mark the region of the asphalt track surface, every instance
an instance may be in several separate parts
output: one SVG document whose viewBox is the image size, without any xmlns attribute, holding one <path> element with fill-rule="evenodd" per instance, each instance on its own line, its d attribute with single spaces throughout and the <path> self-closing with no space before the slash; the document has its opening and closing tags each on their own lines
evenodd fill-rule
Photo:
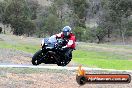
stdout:
<svg viewBox="0 0 132 88">
<path fill-rule="evenodd" d="M 63 66 L 65 67 L 59 66 L 40 66 L 26 65 L 21 65 L 18 64 L 14 65 L 0 65 L 1 68 L 8 68 L 6 67 L 13 68 L 37 68 L 50 69 L 63 70 L 71 70 L 75 71 L 79 68 L 77 67 L 73 67 Z M 83 67 L 82 68 L 82 69 L 87 70 L 92 70 L 97 71 L 95 70 L 106 71 L 110 71 L 123 72 L 128 72 L 132 73 L 132 70 L 122 70 L 108 69 L 95 68 Z"/>
</svg>

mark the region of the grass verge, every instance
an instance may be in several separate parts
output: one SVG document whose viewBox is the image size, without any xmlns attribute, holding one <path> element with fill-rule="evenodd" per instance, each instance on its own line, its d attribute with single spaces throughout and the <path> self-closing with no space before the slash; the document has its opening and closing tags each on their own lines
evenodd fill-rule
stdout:
<svg viewBox="0 0 132 88">
<path fill-rule="evenodd" d="M 78 51 L 74 51 L 73 58 L 74 61 L 80 64 L 81 64 L 85 65 L 89 67 L 104 68 L 111 69 L 126 70 L 132 70 L 132 61 L 128 58 L 132 58 L 131 56 L 126 56 L 122 55 L 109 52 L 105 52 L 101 51 L 103 52 L 95 51 L 86 51 L 76 50 Z"/>
<path fill-rule="evenodd" d="M 40 49 L 40 47 L 36 45 L 26 44 L 11 44 L 1 41 L 0 42 L 0 48 L 5 48 L 14 49 L 27 52 L 31 53 L 35 53 L 36 51 Z"/>
<path fill-rule="evenodd" d="M 70 71 L 66 70 L 54 69 L 50 69 L 36 68 L 38 69 L 34 68 L 12 68 L 9 67 L 5 68 L 0 68 L 1 72 L 0 70 L 0 76 L 4 76 L 4 74 L 8 73 L 21 74 L 26 74 L 39 73 L 59 73 L 66 74 L 70 74 Z"/>
<path fill-rule="evenodd" d="M 73 61 L 77 62 L 77 63 L 85 65 L 89 67 L 107 68 L 112 69 L 128 70 L 132 70 L 132 55 L 128 55 L 118 54 L 114 52 L 107 52 L 102 50 L 98 51 L 94 50 L 82 50 L 80 49 L 73 52 Z M 19 44 L 21 43 L 13 44 L 9 44 L 3 41 L 0 41 L 0 48 L 7 48 L 19 50 L 26 52 L 33 53 L 33 54 L 40 49 L 40 47 L 36 45 L 26 44 Z"/>
</svg>

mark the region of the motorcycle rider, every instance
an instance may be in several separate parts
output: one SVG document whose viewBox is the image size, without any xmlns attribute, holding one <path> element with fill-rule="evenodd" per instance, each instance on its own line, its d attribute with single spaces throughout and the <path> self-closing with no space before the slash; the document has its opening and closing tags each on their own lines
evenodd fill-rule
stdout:
<svg viewBox="0 0 132 88">
<path fill-rule="evenodd" d="M 65 46 L 62 47 L 62 52 L 63 50 L 66 57 L 71 59 L 73 57 L 70 57 L 70 53 L 74 50 L 76 46 L 75 41 L 76 43 L 76 37 L 75 36 L 71 31 L 71 27 L 67 26 L 65 26 L 62 30 L 62 32 L 58 34 L 52 35 L 56 38 L 62 38 L 66 40 L 67 41 Z"/>
</svg>

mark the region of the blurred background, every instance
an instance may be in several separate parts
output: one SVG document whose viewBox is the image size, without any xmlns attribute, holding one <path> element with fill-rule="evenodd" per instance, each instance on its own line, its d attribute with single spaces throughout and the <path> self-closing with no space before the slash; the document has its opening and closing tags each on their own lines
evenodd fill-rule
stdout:
<svg viewBox="0 0 132 88">
<path fill-rule="evenodd" d="M 21 36 L 21 35 L 26 36 L 41 37 L 45 37 L 50 36 L 56 33 L 60 32 L 61 29 L 66 25 L 67 25 L 71 26 L 73 30 L 72 30 L 75 34 L 77 38 L 78 41 L 82 41 L 94 43 L 102 43 L 123 44 L 131 44 L 132 40 L 132 0 L 0 0 L 0 32 L 6 34 L 11 34 Z"/>
</svg>

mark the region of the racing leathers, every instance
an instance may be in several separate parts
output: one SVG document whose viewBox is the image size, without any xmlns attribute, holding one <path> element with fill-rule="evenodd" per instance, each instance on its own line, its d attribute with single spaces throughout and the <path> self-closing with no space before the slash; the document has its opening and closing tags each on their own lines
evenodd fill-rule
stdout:
<svg viewBox="0 0 132 88">
<path fill-rule="evenodd" d="M 72 58 L 72 52 L 75 48 L 76 46 L 75 41 L 76 43 L 76 38 L 74 34 L 72 32 L 68 35 L 70 36 L 64 37 L 63 32 L 60 33 L 55 35 L 53 35 L 57 38 L 62 38 L 66 40 L 67 42 L 68 43 L 64 46 L 62 48 L 63 51 L 65 56 L 70 59 Z"/>
</svg>

